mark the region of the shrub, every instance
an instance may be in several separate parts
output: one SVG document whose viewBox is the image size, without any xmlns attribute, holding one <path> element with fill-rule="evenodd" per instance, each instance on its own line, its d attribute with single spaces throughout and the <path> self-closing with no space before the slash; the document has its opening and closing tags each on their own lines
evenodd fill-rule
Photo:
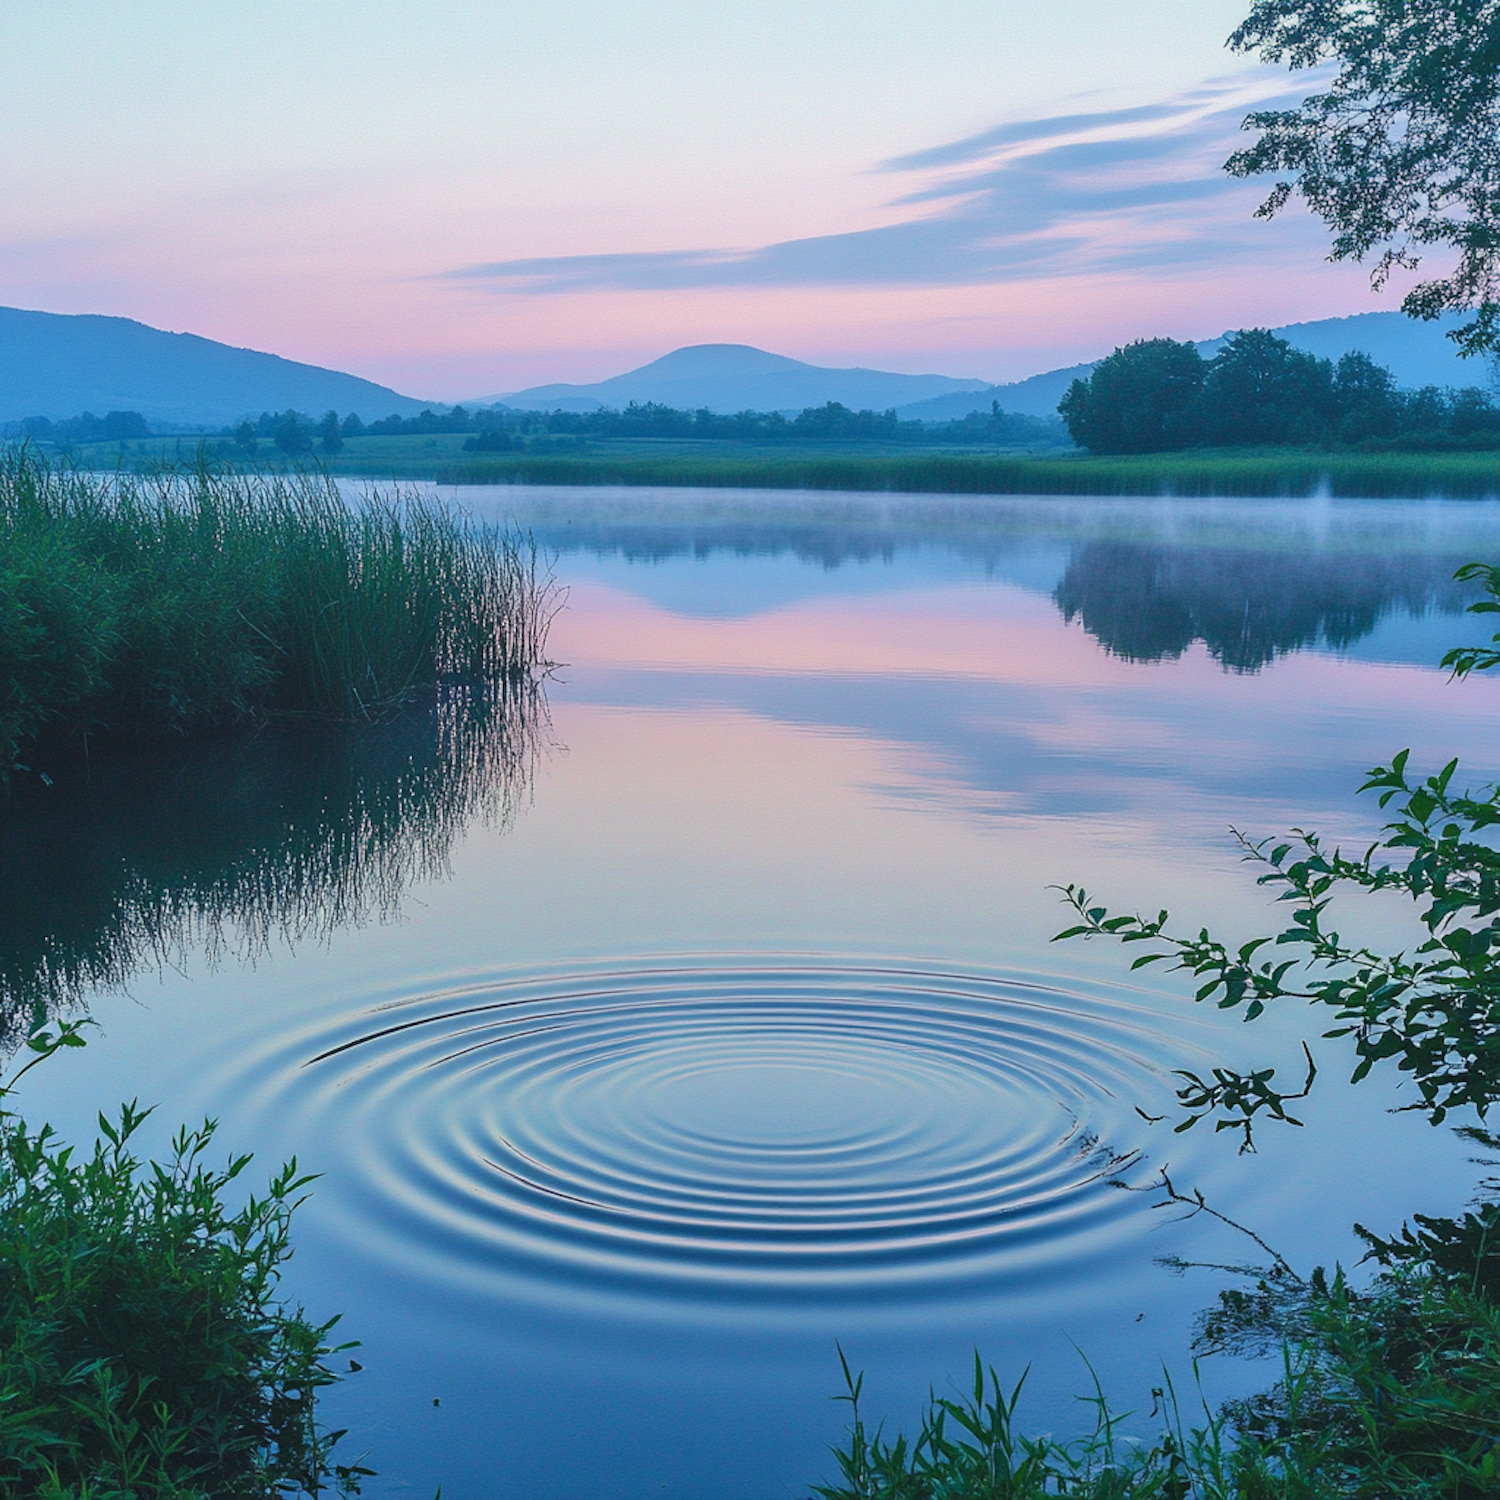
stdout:
<svg viewBox="0 0 1500 1500">
<path fill-rule="evenodd" d="M 33 1132 L 0 1095 L 0 1493 L 48 1500 L 246 1500 L 326 1489 L 357 1490 L 363 1467 L 331 1465 L 331 1449 L 341 1435 L 320 1428 L 315 1413 L 316 1394 L 335 1379 L 327 1359 L 352 1345 L 330 1346 L 335 1320 L 319 1324 L 275 1300 L 282 1268 L 290 1254 L 289 1219 L 309 1181 L 292 1161 L 272 1180 L 266 1193 L 231 1209 L 225 1201 L 251 1159 L 237 1156 L 219 1170 L 206 1165 L 215 1125 L 178 1133 L 166 1162 L 141 1163 L 130 1143 L 149 1113 L 125 1104 L 116 1123 L 100 1115 L 101 1138 L 89 1155 L 77 1155 L 46 1126 Z M 82 1043 L 76 1023 L 32 1035 L 33 1063 L 59 1047 Z"/>
</svg>

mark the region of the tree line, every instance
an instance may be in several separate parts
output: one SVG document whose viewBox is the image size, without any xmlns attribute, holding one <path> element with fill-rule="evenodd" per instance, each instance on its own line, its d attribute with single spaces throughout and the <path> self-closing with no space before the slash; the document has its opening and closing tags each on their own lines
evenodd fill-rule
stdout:
<svg viewBox="0 0 1500 1500">
<path fill-rule="evenodd" d="M 732 414 L 715 413 L 706 408 L 684 410 L 657 403 L 629 403 L 623 410 L 604 408 L 591 412 L 485 413 L 499 419 L 469 447 L 473 451 L 502 451 L 528 432 L 603 438 L 674 438 L 780 442 L 847 440 L 926 443 L 971 442 L 1056 442 L 1061 436 L 1057 420 L 1005 412 L 992 400 L 989 411 L 976 411 L 959 420 L 933 424 L 899 418 L 896 411 L 853 410 L 832 400 L 819 407 L 809 407 L 790 417 L 779 411 L 762 412 L 747 410 Z"/>
<path fill-rule="evenodd" d="M 152 435 L 152 429 L 143 415 L 136 411 L 111 411 L 101 418 L 89 410 L 76 416 L 54 420 L 40 415 L 0 425 L 0 438 L 13 440 L 19 438 L 51 443 L 59 447 L 70 447 L 76 444 L 100 441 L 123 441 Z"/>
<path fill-rule="evenodd" d="M 1005 412 L 992 400 L 989 411 L 976 411 L 959 420 L 934 424 L 898 418 L 896 411 L 853 410 L 835 401 L 790 416 L 778 411 L 723 414 L 704 409 L 683 410 L 652 402 L 586 412 L 529 412 L 500 407 L 469 410 L 459 405 L 444 413 L 427 410 L 408 418 L 396 414 L 367 423 L 352 412 L 341 419 L 334 410 L 317 420 L 296 411 L 266 412 L 223 431 L 244 454 L 255 454 L 266 441 L 288 456 L 314 452 L 337 453 L 347 439 L 368 436 L 424 436 L 440 434 L 472 434 L 464 449 L 473 452 L 503 452 L 525 447 L 528 438 L 558 436 L 606 438 L 685 438 L 774 442 L 849 440 L 927 443 L 978 442 L 1056 444 L 1064 438 L 1058 420 Z"/>
<path fill-rule="evenodd" d="M 1074 442 L 1095 453 L 1118 454 L 1158 452 L 1202 446 L 1333 443 L 1412 447 L 1489 447 L 1500 443 L 1500 407 L 1485 389 L 1399 388 L 1392 372 L 1363 353 L 1347 353 L 1336 363 L 1300 350 L 1263 328 L 1236 332 L 1211 359 L 1204 359 L 1195 344 L 1160 338 L 1130 343 L 1099 363 L 1088 378 L 1074 381 L 1057 408 Z"/>
</svg>

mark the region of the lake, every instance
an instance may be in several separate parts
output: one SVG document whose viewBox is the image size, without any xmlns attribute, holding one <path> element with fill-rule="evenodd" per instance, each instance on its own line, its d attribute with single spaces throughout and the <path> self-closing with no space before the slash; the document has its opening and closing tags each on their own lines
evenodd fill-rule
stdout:
<svg viewBox="0 0 1500 1500">
<path fill-rule="evenodd" d="M 1307 1018 L 1291 1012 L 1249 1026 L 1193 1007 L 1179 975 L 1128 972 L 1129 952 L 1049 940 L 1067 922 L 1058 883 L 1243 939 L 1276 920 L 1230 834 L 1311 826 L 1358 846 L 1380 827 L 1359 773 L 1407 745 L 1429 767 L 1457 754 L 1474 783 L 1500 777 L 1500 680 L 1451 684 L 1435 664 L 1448 645 L 1487 636 L 1450 574 L 1464 560 L 1500 558 L 1500 505 L 1484 502 L 1091 500 L 505 488 L 456 492 L 465 507 L 530 529 L 568 594 L 550 637 L 556 673 L 498 735 L 453 716 L 363 731 L 269 731 L 246 743 L 166 750 L 23 789 L 0 818 L 0 978 L 87 1000 L 101 1032 L 26 1080 L 23 1108 L 79 1138 L 121 1097 L 159 1103 L 151 1144 L 206 1113 L 267 1172 L 286 1155 L 322 1175 L 300 1217 L 289 1291 L 319 1317 L 340 1310 L 363 1367 L 326 1405 L 380 1474 L 368 1494 L 749 1500 L 806 1495 L 843 1428 L 838 1347 L 866 1374 L 867 1414 L 911 1424 L 928 1391 L 964 1381 L 975 1347 L 1012 1381 L 1028 1369 L 1023 1425 L 1062 1434 L 1087 1425 L 1088 1360 L 1117 1405 L 1146 1412 L 1164 1364 L 1189 1388 L 1191 1321 L 1220 1279 L 1164 1271 L 1158 1257 L 1240 1261 L 1253 1249 L 1224 1227 L 1162 1211 L 1146 1187 L 1163 1166 L 1302 1265 L 1358 1258 L 1354 1221 L 1389 1231 L 1404 1211 L 1454 1212 L 1475 1182 L 1463 1144 L 1405 1114 L 1389 1078 L 1350 1090 L 1341 1043 L 1316 1042 L 1323 1073 L 1300 1130 L 1266 1127 L 1251 1157 L 1228 1136 L 1148 1124 L 1171 1100 L 1171 1070 L 1262 1059 L 1296 1072 Z M 1408 913 L 1354 907 L 1341 930 L 1392 942 Z M 1205 1367 L 1210 1398 L 1272 1372 Z"/>
</svg>

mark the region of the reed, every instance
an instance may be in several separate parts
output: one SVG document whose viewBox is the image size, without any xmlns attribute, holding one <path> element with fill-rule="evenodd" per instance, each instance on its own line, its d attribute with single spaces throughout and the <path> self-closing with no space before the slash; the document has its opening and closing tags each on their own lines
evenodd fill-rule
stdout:
<svg viewBox="0 0 1500 1500">
<path fill-rule="evenodd" d="M 1238 450 L 1123 457 L 1020 458 L 967 454 L 830 455 L 744 458 L 676 456 L 632 458 L 515 455 L 437 466 L 436 477 L 442 483 L 682 486 L 973 494 L 1251 496 L 1305 496 L 1323 490 L 1340 497 L 1426 497 L 1480 498 L 1500 494 L 1500 464 L 1493 453 L 1403 454 L 1287 450 Z"/>
<path fill-rule="evenodd" d="M 291 714 L 341 719 L 377 719 L 438 684 L 520 684 L 541 668 L 555 591 L 525 539 L 474 524 L 454 511 L 415 495 L 371 490 L 355 505 L 324 475 L 245 474 L 204 465 L 146 475 L 100 475 L 49 466 L 24 447 L 0 454 L 0 776 L 40 744 L 85 743 L 89 737 L 181 734 Z"/>
</svg>

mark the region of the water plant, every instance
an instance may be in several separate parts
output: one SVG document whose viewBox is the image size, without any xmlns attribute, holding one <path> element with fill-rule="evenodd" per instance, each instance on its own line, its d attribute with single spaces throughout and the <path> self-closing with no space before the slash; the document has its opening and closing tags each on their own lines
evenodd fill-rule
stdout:
<svg viewBox="0 0 1500 1500">
<path fill-rule="evenodd" d="M 1488 1500 L 1500 1493 L 1500 1305 L 1461 1269 L 1411 1263 L 1392 1265 L 1359 1287 L 1341 1271 L 1302 1277 L 1280 1262 L 1225 1293 L 1199 1320 L 1195 1354 L 1274 1355 L 1280 1375 L 1269 1389 L 1214 1410 L 1198 1391 L 1192 1419 L 1166 1373 L 1144 1412 L 1113 1410 L 1098 1383 L 1083 1401 L 1094 1413 L 1090 1432 L 1074 1440 L 1024 1434 L 1017 1417 L 1025 1376 L 1008 1390 L 976 1354 L 971 1390 L 958 1397 L 931 1395 L 915 1439 L 870 1428 L 860 1411 L 864 1380 L 843 1366 L 851 1418 L 843 1444 L 834 1449 L 839 1481 L 814 1488 L 821 1500 L 1271 1500 Z"/>
<path fill-rule="evenodd" d="M 273 1177 L 264 1193 L 230 1204 L 251 1158 L 237 1155 L 220 1168 L 208 1164 L 215 1122 L 179 1132 L 165 1161 L 142 1162 L 132 1143 L 151 1111 L 126 1103 L 114 1120 L 99 1115 L 100 1137 L 89 1154 L 77 1154 L 48 1127 L 32 1130 L 13 1108 L 14 1086 L 30 1067 L 59 1050 L 83 1045 L 82 1022 L 65 1022 L 54 1031 L 38 1025 L 26 1042 L 31 1058 L 0 1091 L 0 1494 L 58 1500 L 268 1500 L 274 1496 L 356 1491 L 368 1468 L 333 1462 L 332 1449 L 343 1434 L 325 1429 L 316 1418 L 317 1395 L 337 1378 L 329 1361 L 354 1345 L 330 1343 L 337 1318 L 319 1323 L 278 1299 L 279 1280 L 290 1253 L 290 1219 L 311 1180 L 292 1161 Z"/>
<path fill-rule="evenodd" d="M 198 732 L 296 714 L 371 721 L 441 684 L 520 684 L 540 667 L 556 597 L 532 549 L 520 538 L 482 527 L 444 506 L 412 495 L 369 490 L 354 504 L 324 474 L 246 474 L 202 464 L 145 475 L 97 474 L 50 466 L 24 445 L 0 453 L 0 777 L 35 755 L 106 740 Z"/>
</svg>

